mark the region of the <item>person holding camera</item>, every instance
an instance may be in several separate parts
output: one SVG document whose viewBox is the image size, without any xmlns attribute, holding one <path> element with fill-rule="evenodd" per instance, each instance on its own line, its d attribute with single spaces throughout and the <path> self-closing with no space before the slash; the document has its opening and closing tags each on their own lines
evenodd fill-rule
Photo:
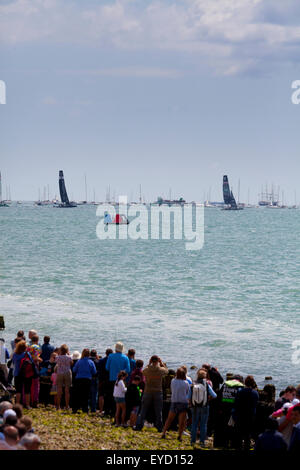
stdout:
<svg viewBox="0 0 300 470">
<path fill-rule="evenodd" d="M 162 432 L 163 425 L 162 418 L 163 399 L 162 380 L 164 376 L 168 374 L 168 368 L 157 355 L 153 355 L 150 359 L 149 363 L 143 371 L 143 375 L 145 376 L 146 380 L 145 388 L 142 400 L 141 410 L 137 420 L 137 424 L 134 430 L 142 430 L 146 417 L 152 406 L 154 407 L 155 421 L 155 425 L 159 433 Z"/>
</svg>

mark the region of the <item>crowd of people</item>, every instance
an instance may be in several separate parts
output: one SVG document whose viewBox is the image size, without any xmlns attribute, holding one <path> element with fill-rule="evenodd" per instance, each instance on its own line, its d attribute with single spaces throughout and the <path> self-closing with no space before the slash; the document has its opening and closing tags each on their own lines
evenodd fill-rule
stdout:
<svg viewBox="0 0 300 470">
<path fill-rule="evenodd" d="M 115 426 L 130 427 L 139 433 L 146 423 L 157 428 L 160 438 L 167 439 L 169 429 L 176 431 L 179 442 L 184 435 L 188 437 L 192 446 L 196 447 L 198 439 L 201 448 L 207 446 L 208 437 L 214 443 L 212 447 L 249 450 L 253 448 L 255 452 L 270 451 L 300 453 L 300 384 L 296 387 L 290 385 L 280 392 L 277 400 L 275 387 L 267 377 L 263 389 L 259 390 L 253 376 L 243 377 L 237 374 L 227 374 L 224 380 L 217 368 L 205 363 L 197 371 L 193 379 L 189 376 L 187 367 L 183 364 L 176 371 L 168 368 L 158 355 L 153 355 L 145 366 L 143 360 L 135 358 L 135 349 L 129 349 L 125 355 L 123 343 L 116 342 L 114 349 L 107 348 L 104 357 L 99 356 L 96 350 L 84 348 L 82 352 L 75 351 L 71 354 L 67 345 L 53 346 L 49 336 L 44 336 L 42 345 L 36 330 L 30 330 L 26 339 L 23 331 L 19 331 L 15 339 L 11 341 L 11 351 L 0 340 L 0 382 L 4 390 L 9 391 L 14 395 L 14 399 L 0 402 L 0 448 L 14 448 L 39 449 L 40 439 L 34 432 L 28 416 L 22 416 L 22 409 L 52 404 L 57 410 L 64 408 L 73 412 L 97 413 L 101 417 L 111 417 Z"/>
</svg>

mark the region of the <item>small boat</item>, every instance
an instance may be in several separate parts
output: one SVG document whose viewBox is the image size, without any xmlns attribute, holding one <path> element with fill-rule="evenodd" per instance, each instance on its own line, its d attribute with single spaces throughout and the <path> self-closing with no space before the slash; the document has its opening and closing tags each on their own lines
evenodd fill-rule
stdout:
<svg viewBox="0 0 300 470">
<path fill-rule="evenodd" d="M 104 224 L 106 225 L 113 224 L 118 225 L 129 224 L 129 222 L 126 216 L 124 215 L 116 214 L 115 218 L 112 220 L 110 215 L 108 214 L 106 214 L 104 218 Z"/>
</svg>

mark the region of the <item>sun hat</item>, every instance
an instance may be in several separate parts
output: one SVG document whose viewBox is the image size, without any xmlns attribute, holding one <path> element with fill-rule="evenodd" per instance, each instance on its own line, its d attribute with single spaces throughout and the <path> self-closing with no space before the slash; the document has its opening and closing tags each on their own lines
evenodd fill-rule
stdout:
<svg viewBox="0 0 300 470">
<path fill-rule="evenodd" d="M 124 346 L 122 342 L 117 342 L 115 345 L 115 351 L 118 352 L 123 352 Z"/>
<path fill-rule="evenodd" d="M 4 411 L 3 416 L 3 418 L 4 424 L 8 416 L 12 416 L 16 417 L 17 416 L 15 411 L 11 409 L 8 409 Z"/>
<path fill-rule="evenodd" d="M 72 355 L 72 359 L 75 360 L 80 359 L 81 355 L 79 351 L 74 351 Z"/>
</svg>

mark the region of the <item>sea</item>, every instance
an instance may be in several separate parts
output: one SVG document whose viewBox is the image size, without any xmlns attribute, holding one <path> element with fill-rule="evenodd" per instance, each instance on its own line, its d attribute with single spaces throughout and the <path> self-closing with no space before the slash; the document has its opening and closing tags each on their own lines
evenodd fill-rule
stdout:
<svg viewBox="0 0 300 470">
<path fill-rule="evenodd" d="M 224 376 L 228 372 L 244 375 L 253 374 L 259 386 L 263 385 L 265 376 L 272 376 L 274 385 L 280 389 L 290 384 L 300 384 L 300 315 L 299 311 L 300 293 L 300 210 L 253 208 L 240 211 L 223 211 L 217 208 L 204 208 L 204 247 L 200 250 L 187 250 L 183 240 L 131 240 L 100 240 L 95 233 L 99 218 L 96 213 L 97 207 L 89 205 L 66 209 L 22 203 L 0 208 L 0 315 L 4 315 L 6 327 L 0 334 L 9 343 L 21 328 L 27 333 L 32 328 L 37 330 L 41 339 L 47 334 L 55 346 L 66 343 L 72 352 L 87 347 L 96 349 L 101 355 L 118 341 L 123 341 L 126 350 L 134 347 L 137 357 L 146 361 L 155 353 L 172 369 L 184 364 L 189 368 L 207 363 L 214 365 Z"/>
</svg>

